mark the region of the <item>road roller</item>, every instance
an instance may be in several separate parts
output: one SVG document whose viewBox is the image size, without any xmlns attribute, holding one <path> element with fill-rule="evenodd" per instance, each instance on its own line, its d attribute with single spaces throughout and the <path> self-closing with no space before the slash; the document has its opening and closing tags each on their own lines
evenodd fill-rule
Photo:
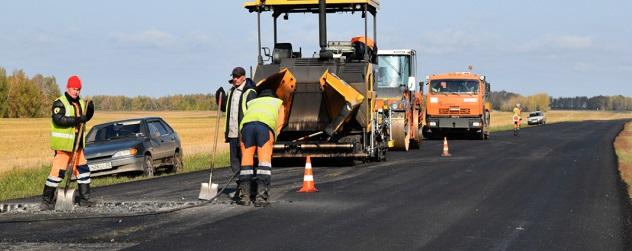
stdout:
<svg viewBox="0 0 632 251">
<path fill-rule="evenodd" d="M 388 50 L 380 49 L 378 52 L 378 68 L 376 76 L 377 82 L 377 97 L 375 110 L 384 112 L 388 121 L 390 130 L 388 133 L 388 150 L 407 151 L 411 148 L 419 148 L 421 143 L 423 119 L 422 105 L 423 103 L 423 83 L 416 83 L 416 68 L 417 62 L 416 55 L 416 51 L 412 49 L 398 49 Z"/>
</svg>

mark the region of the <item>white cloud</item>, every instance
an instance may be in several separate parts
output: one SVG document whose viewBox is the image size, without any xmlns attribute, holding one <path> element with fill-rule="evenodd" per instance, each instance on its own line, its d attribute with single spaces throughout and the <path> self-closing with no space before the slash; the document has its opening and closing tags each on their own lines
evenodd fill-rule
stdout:
<svg viewBox="0 0 632 251">
<path fill-rule="evenodd" d="M 584 62 L 577 62 L 573 65 L 572 69 L 577 72 L 588 72 L 594 70 L 595 66 L 592 64 Z"/>
<path fill-rule="evenodd" d="M 109 35 L 110 39 L 117 43 L 122 45 L 139 46 L 148 46 L 161 47 L 161 48 L 173 46 L 175 43 L 175 37 L 171 34 L 167 32 L 162 31 L 155 29 L 151 29 L 142 32 L 134 33 L 128 33 L 116 32 Z"/>
<path fill-rule="evenodd" d="M 444 55 L 459 52 L 475 46 L 480 46 L 484 38 L 493 36 L 491 34 L 483 35 L 471 31 L 448 29 L 449 30 L 427 32 L 422 35 L 419 44 L 421 53 L 435 55 Z"/>
<path fill-rule="evenodd" d="M 548 51 L 555 50 L 553 51 L 566 50 L 579 50 L 590 49 L 593 45 L 593 38 L 585 36 L 563 35 L 547 35 L 542 37 L 529 41 L 517 47 L 517 51 L 527 53 Z"/>
<path fill-rule="evenodd" d="M 585 49 L 589 48 L 593 45 L 593 41 L 591 37 L 573 36 L 554 36 L 547 39 L 551 44 L 560 48 L 573 49 Z"/>
</svg>

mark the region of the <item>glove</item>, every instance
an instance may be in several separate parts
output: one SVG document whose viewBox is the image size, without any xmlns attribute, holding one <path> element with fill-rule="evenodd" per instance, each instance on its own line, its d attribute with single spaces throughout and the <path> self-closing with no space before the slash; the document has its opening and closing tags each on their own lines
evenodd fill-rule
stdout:
<svg viewBox="0 0 632 251">
<path fill-rule="evenodd" d="M 87 105 L 87 110 L 94 110 L 94 104 L 92 100 L 90 100 Z"/>
<path fill-rule="evenodd" d="M 219 106 L 220 102 L 219 101 L 220 97 L 222 97 L 222 103 L 226 102 L 225 101 L 226 95 L 224 90 L 223 87 L 219 87 L 221 88 L 218 88 L 215 94 L 216 105 L 217 103 Z"/>
<path fill-rule="evenodd" d="M 79 118 L 79 123 L 84 123 L 88 121 L 86 116 L 85 115 L 81 115 Z"/>
</svg>

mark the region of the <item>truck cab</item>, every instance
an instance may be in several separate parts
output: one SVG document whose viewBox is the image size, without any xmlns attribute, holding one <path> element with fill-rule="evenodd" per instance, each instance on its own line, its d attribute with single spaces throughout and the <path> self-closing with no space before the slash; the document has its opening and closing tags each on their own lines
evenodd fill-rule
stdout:
<svg viewBox="0 0 632 251">
<path fill-rule="evenodd" d="M 487 139 L 489 135 L 490 111 L 491 104 L 489 103 L 490 85 L 485 76 L 468 72 L 451 72 L 453 73 L 437 74 L 426 77 L 428 89 L 426 100 L 426 111 L 424 131 L 424 136 L 430 138 L 441 137 L 447 134 L 457 134 L 472 135 L 482 139 Z"/>
</svg>

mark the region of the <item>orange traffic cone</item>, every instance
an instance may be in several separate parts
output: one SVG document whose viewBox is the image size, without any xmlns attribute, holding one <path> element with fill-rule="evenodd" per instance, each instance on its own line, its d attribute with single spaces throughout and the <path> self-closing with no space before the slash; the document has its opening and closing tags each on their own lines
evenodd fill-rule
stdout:
<svg viewBox="0 0 632 251">
<path fill-rule="evenodd" d="M 447 137 L 444 137 L 443 150 L 442 154 L 440 155 L 443 157 L 449 157 L 452 155 L 449 152 L 448 144 L 447 139 Z"/>
<path fill-rule="evenodd" d="M 297 192 L 303 192 L 307 193 L 314 192 L 318 192 L 318 189 L 315 188 L 314 179 L 311 162 L 311 159 L 309 155 L 308 155 L 306 159 L 303 187 Z"/>
</svg>

